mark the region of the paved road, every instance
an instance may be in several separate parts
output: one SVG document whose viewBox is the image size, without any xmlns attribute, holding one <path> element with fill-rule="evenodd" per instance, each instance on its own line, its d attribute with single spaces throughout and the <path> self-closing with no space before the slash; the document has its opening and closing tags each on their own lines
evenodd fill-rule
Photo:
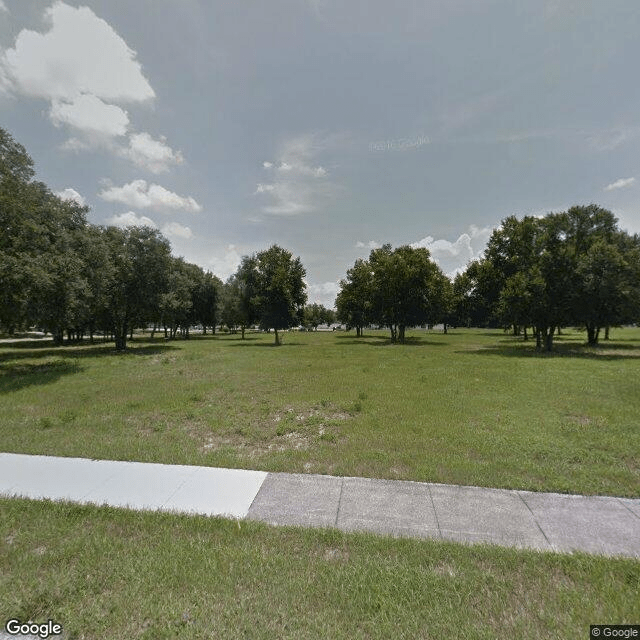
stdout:
<svg viewBox="0 0 640 640">
<path fill-rule="evenodd" d="M 315 527 L 333 527 L 346 531 L 366 531 L 397 536 L 440 539 L 468 543 L 486 542 L 505 546 L 562 552 L 581 551 L 594 554 L 640 557 L 640 499 L 571 495 L 374 479 L 276 473 L 246 470 L 40 456 L 0 453 L 0 494 L 57 499 L 142 509 L 184 512 L 258 520 L 274 525 L 295 525 Z"/>
</svg>

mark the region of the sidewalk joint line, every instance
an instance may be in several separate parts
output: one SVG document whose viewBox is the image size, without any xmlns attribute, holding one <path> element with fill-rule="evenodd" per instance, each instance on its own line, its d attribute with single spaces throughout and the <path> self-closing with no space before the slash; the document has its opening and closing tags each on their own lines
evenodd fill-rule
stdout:
<svg viewBox="0 0 640 640">
<path fill-rule="evenodd" d="M 172 493 L 167 498 L 163 503 L 161 507 L 165 507 L 169 502 L 180 490 L 194 474 L 193 470 L 191 473 L 187 475 L 184 479 Z"/>
<path fill-rule="evenodd" d="M 431 489 L 431 484 L 427 482 L 427 486 L 436 522 L 439 538 L 443 538 L 438 516 L 433 497 Z"/>
<path fill-rule="evenodd" d="M 640 515 L 639 515 L 631 509 L 619 498 L 616 500 L 637 518 L 640 519 Z"/>
<path fill-rule="evenodd" d="M 334 526 L 337 528 L 340 514 L 341 505 L 343 493 L 344 485 L 345 478 L 343 476 L 341 479 L 341 483 L 339 499 L 335 522 Z"/>
<path fill-rule="evenodd" d="M 516 491 L 518 496 L 531 514 L 535 523 L 539 530 L 542 534 L 548 545 L 551 550 L 555 550 L 553 545 L 548 538 L 545 532 L 540 525 L 535 515 L 530 507 L 524 499 L 520 491 Z"/>
<path fill-rule="evenodd" d="M 273 473 L 269 472 L 266 472 L 264 477 L 262 481 L 251 502 L 243 519 L 247 518 L 263 486 L 267 479 Z"/>
</svg>

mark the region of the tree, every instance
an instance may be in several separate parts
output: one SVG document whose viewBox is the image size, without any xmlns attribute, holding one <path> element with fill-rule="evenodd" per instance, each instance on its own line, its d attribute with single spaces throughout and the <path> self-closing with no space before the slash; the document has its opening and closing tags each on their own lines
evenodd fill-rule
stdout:
<svg viewBox="0 0 640 640">
<path fill-rule="evenodd" d="M 106 302 L 107 321 L 114 335 L 117 350 L 125 350 L 128 331 L 134 322 L 155 317 L 159 314 L 161 297 L 168 289 L 171 261 L 170 246 L 168 241 L 155 229 L 148 227 L 133 227 L 122 229 L 107 227 L 105 231 L 105 239 L 109 247 L 109 257 L 113 277 L 107 289 Z"/>
<path fill-rule="evenodd" d="M 513 327 L 513 334 L 519 336 L 521 325 L 526 325 L 527 321 L 521 315 L 515 316 L 511 313 L 512 307 L 501 302 L 501 295 L 509 279 L 520 273 L 525 273 L 534 266 L 537 255 L 541 230 L 539 219 L 533 216 L 526 216 L 520 221 L 514 215 L 503 219 L 500 227 L 494 230 L 488 242 L 481 268 L 478 272 L 480 279 L 480 288 L 489 312 L 493 319 Z M 509 291 L 513 291 L 512 285 Z"/>
<path fill-rule="evenodd" d="M 159 308 L 161 320 L 165 333 L 165 338 L 175 339 L 178 329 L 182 329 L 182 335 L 188 338 L 188 328 L 192 320 L 192 289 L 197 285 L 196 281 L 199 267 L 187 263 L 181 258 L 170 257 L 166 290 L 159 294 Z"/>
<path fill-rule="evenodd" d="M 597 344 L 601 329 L 637 319 L 640 299 L 640 268 L 640 253 L 637 248 L 629 251 L 621 251 L 619 247 L 604 240 L 598 240 L 591 245 L 587 251 L 578 257 L 576 272 L 578 283 L 578 290 L 576 298 L 576 312 L 586 328 L 589 345 Z"/>
<path fill-rule="evenodd" d="M 479 264 L 485 272 L 485 277 L 477 279 L 487 293 L 495 316 L 513 325 L 515 335 L 520 325 L 533 325 L 537 348 L 552 349 L 554 332 L 569 323 L 586 327 L 589 344 L 597 344 L 600 328 L 636 318 L 640 302 L 638 279 L 640 260 L 640 242 L 618 229 L 616 219 L 610 211 L 592 204 L 587 206 L 575 206 L 564 212 L 548 214 L 543 218 L 526 217 L 519 221 L 513 216 L 503 220 L 501 228 L 492 233 L 484 258 Z"/>
<path fill-rule="evenodd" d="M 218 312 L 223 285 L 222 281 L 217 277 L 211 273 L 200 270 L 196 285 L 192 292 L 192 306 L 194 319 L 202 325 L 204 335 L 208 326 L 214 334 L 218 318 Z"/>
<path fill-rule="evenodd" d="M 78 327 L 86 320 L 88 288 L 80 246 L 82 237 L 87 225 L 85 217 L 88 208 L 59 199 L 42 183 L 33 181 L 33 163 L 23 147 L 14 141 L 6 131 L 0 129 L 0 243 L 0 324 L 12 332 L 18 327 L 35 323 L 53 333 L 55 343 L 60 344 L 65 328 Z"/>
<path fill-rule="evenodd" d="M 336 299 L 336 316 L 339 321 L 345 324 L 348 330 L 355 328 L 357 338 L 362 336 L 363 328 L 371 322 L 372 303 L 371 299 L 372 293 L 372 275 L 371 268 L 368 262 L 358 258 L 353 267 L 347 271 L 346 278 L 340 281 L 340 290 Z"/>
<path fill-rule="evenodd" d="M 445 277 L 438 266 L 431 260 L 428 249 L 402 246 L 393 251 L 388 244 L 371 252 L 369 260 L 372 273 L 372 286 L 373 318 L 390 329 L 392 341 L 404 342 L 406 327 L 430 323 L 441 318 L 445 309 L 446 296 Z"/>
<path fill-rule="evenodd" d="M 316 303 L 304 306 L 304 323 L 305 327 L 313 328 L 313 330 L 317 330 L 318 325 L 325 323 L 326 324 L 331 324 L 335 316 L 333 311 L 324 307 L 323 305 Z"/>
<path fill-rule="evenodd" d="M 293 258 L 292 254 L 279 246 L 274 245 L 268 249 L 257 254 L 251 270 L 255 279 L 255 294 L 252 299 L 261 327 L 265 329 L 274 329 L 276 346 L 280 344 L 278 330 L 284 329 L 300 324 L 303 314 L 303 308 L 306 301 L 306 287 L 304 280 L 306 273 L 299 258 Z"/>
<path fill-rule="evenodd" d="M 258 322 L 259 318 L 256 302 L 256 298 L 258 291 L 258 277 L 256 255 L 243 257 L 236 273 L 229 277 L 224 286 L 221 305 L 221 319 L 223 323 L 233 330 L 240 326 L 242 339 L 245 339 L 246 328 Z"/>
</svg>

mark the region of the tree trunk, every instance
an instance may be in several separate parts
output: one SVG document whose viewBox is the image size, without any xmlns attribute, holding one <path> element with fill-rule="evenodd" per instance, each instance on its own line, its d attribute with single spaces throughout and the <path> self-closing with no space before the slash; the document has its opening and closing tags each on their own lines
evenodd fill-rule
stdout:
<svg viewBox="0 0 640 640">
<path fill-rule="evenodd" d="M 609 332 L 610 328 L 608 325 L 605 328 L 604 340 L 610 340 Z"/>
<path fill-rule="evenodd" d="M 128 323 L 124 322 L 120 325 L 116 325 L 114 333 L 115 347 L 117 351 L 122 351 L 126 350 L 127 330 L 127 324 Z"/>
<path fill-rule="evenodd" d="M 529 338 L 528 337 L 527 327 L 525 325 L 523 328 L 523 338 L 525 342 L 528 341 Z"/>
<path fill-rule="evenodd" d="M 278 336 L 278 331 L 275 327 L 274 329 L 275 337 L 275 345 L 278 346 L 280 345 L 279 334 Z"/>
<path fill-rule="evenodd" d="M 545 350 L 548 352 L 552 351 L 553 343 L 553 339 L 554 331 L 555 327 L 551 326 L 553 327 L 550 327 L 548 333 L 546 333 L 545 338 Z"/>
<path fill-rule="evenodd" d="M 586 325 L 588 340 L 588 344 L 592 346 L 597 344 L 598 340 L 598 335 L 599 331 L 595 325 L 590 323 Z"/>
<path fill-rule="evenodd" d="M 518 336 L 520 333 L 520 327 L 516 324 L 514 322 L 512 332 L 513 337 L 514 336 Z"/>
<path fill-rule="evenodd" d="M 64 336 L 64 331 L 59 329 L 56 329 L 52 331 L 52 333 L 53 341 L 54 345 L 59 346 L 63 344 Z"/>
<path fill-rule="evenodd" d="M 242 340 L 246 339 L 245 338 L 245 326 L 243 325 L 241 325 L 241 332 Z"/>
<path fill-rule="evenodd" d="M 536 347 L 537 350 L 540 350 L 542 346 L 541 341 L 541 332 L 539 328 L 540 327 L 535 327 Z"/>
<path fill-rule="evenodd" d="M 398 331 L 398 335 L 399 341 L 400 343 L 404 344 L 405 340 L 405 325 L 399 325 Z"/>
</svg>

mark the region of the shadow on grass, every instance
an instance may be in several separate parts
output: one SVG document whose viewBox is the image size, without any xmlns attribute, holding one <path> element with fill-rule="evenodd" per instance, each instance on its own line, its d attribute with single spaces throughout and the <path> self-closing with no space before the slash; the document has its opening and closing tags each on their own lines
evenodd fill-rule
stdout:
<svg viewBox="0 0 640 640">
<path fill-rule="evenodd" d="M 435 341 L 420 337 L 412 336 L 405 338 L 404 343 L 399 342 L 393 343 L 389 336 L 369 336 L 365 335 L 360 338 L 346 335 L 341 335 L 337 337 L 342 345 L 365 345 L 377 347 L 396 345 L 401 346 L 446 346 L 450 344 L 445 341 Z"/>
<path fill-rule="evenodd" d="M 269 342 L 260 341 L 250 342 L 241 339 L 236 342 L 231 343 L 229 346 L 234 347 L 247 347 L 270 348 L 278 348 L 292 346 L 301 346 L 305 343 L 285 341 L 277 345 L 273 341 Z"/>
<path fill-rule="evenodd" d="M 25 343 L 16 344 L 4 349 L 0 349 L 0 366 L 9 361 L 50 357 L 56 357 L 68 359 L 97 358 L 109 356 L 117 357 L 145 356 L 163 353 L 177 349 L 179 347 L 164 343 L 155 343 L 142 346 L 133 342 L 124 352 L 116 351 L 113 343 L 99 344 L 79 346 L 75 345 L 67 345 L 55 347 L 50 343 L 46 345 L 40 344 L 24 347 Z"/>
<path fill-rule="evenodd" d="M 32 386 L 49 384 L 56 381 L 66 375 L 72 375 L 80 372 L 84 369 L 73 359 L 62 359 L 51 362 L 39 364 L 25 364 L 21 363 L 0 365 L 0 393 L 16 391 Z"/>
<path fill-rule="evenodd" d="M 594 347 L 584 343 L 579 343 L 574 340 L 564 342 L 560 339 L 554 342 L 554 346 L 551 352 L 535 349 L 535 341 L 523 342 L 513 342 L 509 345 L 503 345 L 485 346 L 474 349 L 458 350 L 454 353 L 485 355 L 496 355 L 505 357 L 534 358 L 578 358 L 610 361 L 617 360 L 640 359 L 640 347 L 627 342 L 599 344 Z"/>
</svg>

